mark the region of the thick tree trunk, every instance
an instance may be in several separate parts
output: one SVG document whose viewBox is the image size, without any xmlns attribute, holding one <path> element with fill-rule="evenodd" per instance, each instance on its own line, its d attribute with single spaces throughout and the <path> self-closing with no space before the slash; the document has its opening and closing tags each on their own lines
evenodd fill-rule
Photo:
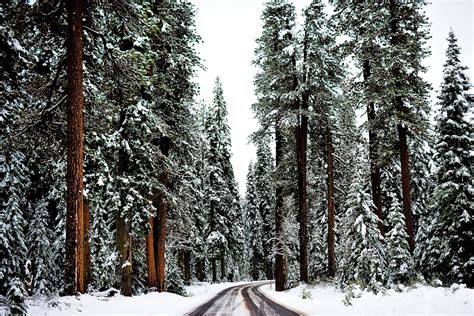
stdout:
<svg viewBox="0 0 474 316">
<path fill-rule="evenodd" d="M 381 174 L 378 159 L 380 158 L 378 157 L 377 134 L 375 128 L 375 121 L 376 117 L 375 106 L 373 102 L 370 102 L 367 106 L 368 127 L 369 135 L 369 154 L 371 178 L 371 186 L 372 200 L 375 207 L 375 212 L 379 219 L 378 227 L 382 235 L 384 235 L 383 214 L 382 207 L 381 184 Z M 371 74 L 370 62 L 366 60 L 363 66 L 363 70 L 364 80 L 367 81 Z"/>
<path fill-rule="evenodd" d="M 328 276 L 334 277 L 336 272 L 336 264 L 335 241 L 335 204 L 334 195 L 335 191 L 334 180 L 334 173 L 333 150 L 332 137 L 331 130 L 327 122 L 326 138 L 327 137 L 326 143 L 327 147 L 327 164 L 328 162 L 327 171 L 327 182 L 328 224 L 328 235 L 327 239 L 328 243 Z"/>
<path fill-rule="evenodd" d="M 91 277 L 92 279 L 91 272 L 91 265 L 90 242 L 90 210 L 89 205 L 87 201 L 84 201 L 84 257 L 84 272 L 83 272 L 85 276 L 85 287 L 87 290 L 87 286 L 92 283 L 91 282 Z"/>
<path fill-rule="evenodd" d="M 65 294 L 73 295 L 77 292 L 85 293 L 84 259 L 83 246 L 84 238 L 83 215 L 83 123 L 83 71 L 82 67 L 83 57 L 82 26 L 82 0 L 67 1 L 67 20 L 68 24 L 67 33 L 67 80 L 68 84 L 67 97 L 67 109 L 66 113 L 67 121 L 67 199 L 66 204 L 67 208 L 66 225 L 66 254 L 65 277 Z"/>
<path fill-rule="evenodd" d="M 160 196 L 157 211 L 157 236 L 156 234 L 157 244 L 156 251 L 158 255 L 158 258 L 156 262 L 157 266 L 157 288 L 158 292 L 165 292 L 165 264 L 166 242 L 167 216 L 169 204 L 165 195 L 160 193 Z M 160 142 L 160 150 L 162 154 L 166 157 L 168 157 L 171 144 L 171 140 L 167 137 L 163 137 Z M 168 187 L 169 183 L 169 174 L 165 171 L 160 178 L 161 183 L 164 187 Z"/>
<path fill-rule="evenodd" d="M 149 288 L 156 288 L 157 284 L 156 267 L 155 261 L 154 230 L 154 217 L 150 216 L 149 221 L 150 229 L 147 235 L 146 242 L 147 264 L 147 284 Z"/>
<path fill-rule="evenodd" d="M 283 229 L 284 213 L 283 188 L 280 182 L 277 180 L 276 189 L 276 198 L 275 221 L 276 252 L 275 259 L 275 287 L 276 291 L 283 291 L 285 288 L 285 270 L 284 239 L 284 233 Z M 281 164 L 283 157 L 283 135 L 281 134 L 280 127 L 276 126 L 275 129 L 276 151 L 276 169 L 281 168 Z"/>
<path fill-rule="evenodd" d="M 408 236 L 409 251 L 412 255 L 415 247 L 414 237 L 413 218 L 411 204 L 411 184 L 409 162 L 409 156 L 407 140 L 407 128 L 400 124 L 398 126 L 400 153 L 401 171 L 402 183 L 403 207 L 407 232 Z"/>
</svg>

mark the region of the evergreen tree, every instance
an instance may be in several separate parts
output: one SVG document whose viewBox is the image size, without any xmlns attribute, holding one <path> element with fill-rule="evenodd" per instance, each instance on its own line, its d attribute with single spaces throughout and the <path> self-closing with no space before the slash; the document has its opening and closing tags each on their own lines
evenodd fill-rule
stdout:
<svg viewBox="0 0 474 316">
<path fill-rule="evenodd" d="M 268 132 L 270 128 L 274 128 L 275 138 L 276 195 L 275 202 L 275 268 L 276 290 L 281 291 L 285 289 L 285 243 L 284 220 L 285 216 L 284 209 L 284 189 L 283 184 L 284 172 L 292 169 L 283 170 L 284 157 L 290 147 L 284 148 L 285 132 L 291 123 L 292 118 L 289 114 L 299 108 L 297 91 L 298 79 L 296 64 L 297 59 L 296 52 L 296 39 L 294 35 L 295 19 L 295 10 L 293 5 L 284 0 L 272 0 L 265 3 L 265 7 L 261 17 L 263 24 L 263 31 L 257 42 L 256 56 L 254 62 L 259 69 L 255 78 L 256 92 L 258 101 L 253 107 L 261 126 L 260 135 Z"/>
<path fill-rule="evenodd" d="M 469 106 L 464 93 L 470 86 L 469 80 L 464 72 L 466 68 L 460 64 L 459 56 L 460 51 L 455 34 L 451 31 L 448 37 L 448 48 L 446 52 L 447 59 L 444 65 L 443 78 L 439 99 L 440 113 L 438 114 L 436 152 L 435 160 L 438 168 L 436 181 L 433 196 L 435 201 L 434 209 L 439 221 L 441 236 L 439 266 L 443 279 L 449 283 L 454 282 L 466 283 L 470 288 L 474 286 L 474 269 L 472 240 L 474 236 L 473 177 L 470 162 L 470 153 L 473 147 L 473 133 L 472 124 L 469 120 Z"/>
<path fill-rule="evenodd" d="M 385 285 L 386 279 L 386 265 L 383 238 L 378 227 L 378 223 L 379 219 L 372 209 L 374 208 L 369 194 L 365 192 L 364 184 L 364 177 L 360 169 L 358 169 L 352 181 L 347 201 L 346 210 L 343 221 L 343 227 L 344 233 L 342 241 L 342 253 L 340 279 L 343 285 L 358 284 L 376 293 Z M 358 168 L 362 166 L 359 161 Z"/>
<path fill-rule="evenodd" d="M 17 313 L 21 315 L 21 310 L 25 309 L 24 302 L 24 293 L 26 293 L 24 281 L 26 272 L 25 267 L 27 256 L 26 238 L 25 233 L 27 225 L 25 218 L 25 212 L 30 207 L 25 194 L 28 184 L 28 170 L 24 163 L 24 155 L 19 152 L 8 152 L 5 154 L 0 154 L 0 173 L 2 177 L 0 184 L 1 199 L 0 218 L 0 277 L 2 281 L 0 284 L 0 294 L 8 298 L 8 304 L 13 314 Z"/>
<path fill-rule="evenodd" d="M 399 196 L 395 193 L 390 193 L 391 205 L 388 212 L 387 221 L 390 228 L 385 237 L 386 243 L 386 250 L 388 274 L 388 284 L 395 285 L 402 283 L 407 284 L 413 278 L 414 272 L 414 263 L 409 251 L 407 239 L 407 234 L 405 230 L 405 221 L 402 208 L 399 200 Z"/>
<path fill-rule="evenodd" d="M 254 175 L 257 209 L 260 214 L 262 225 L 261 229 L 263 253 L 264 267 L 263 267 L 266 279 L 272 279 L 274 274 L 273 267 L 273 255 L 274 227 L 275 218 L 274 215 L 275 205 L 273 177 L 273 157 L 270 148 L 270 137 L 262 137 L 256 141 L 256 157 L 257 159 L 254 166 Z"/>
<path fill-rule="evenodd" d="M 230 130 L 227 121 L 227 112 L 226 103 L 224 99 L 222 85 L 218 77 L 215 82 L 214 95 L 212 106 L 207 121 L 206 131 L 209 144 L 209 148 L 207 152 L 207 161 L 208 165 L 207 169 L 208 175 L 205 197 L 209 202 L 209 222 L 207 241 L 209 254 L 212 265 L 212 279 L 214 283 L 218 280 L 216 261 L 220 259 L 220 279 L 223 280 L 227 277 L 226 272 L 226 257 L 231 260 L 236 260 L 236 254 L 242 250 L 243 235 L 242 234 L 240 200 L 237 190 L 234 173 L 230 161 L 231 155 Z"/>
<path fill-rule="evenodd" d="M 257 194 L 254 167 L 252 161 L 249 165 L 247 176 L 247 186 L 245 200 L 245 210 L 246 218 L 245 222 L 246 226 L 246 237 L 248 252 L 248 257 L 250 261 L 250 265 L 249 274 L 253 280 L 259 280 L 262 271 L 264 267 L 264 260 L 263 245 L 265 241 L 263 238 L 263 223 L 259 207 L 259 198 Z"/>
<path fill-rule="evenodd" d="M 32 288 L 32 292 L 36 294 L 45 295 L 51 293 L 54 288 L 54 279 L 53 279 L 55 268 L 54 263 L 51 259 L 53 256 L 52 248 L 53 232 L 49 226 L 49 214 L 47 209 L 48 205 L 47 201 L 43 200 L 33 208 L 33 216 L 29 225 L 28 224 L 27 243 L 29 251 L 28 258 L 30 264 Z"/>
</svg>

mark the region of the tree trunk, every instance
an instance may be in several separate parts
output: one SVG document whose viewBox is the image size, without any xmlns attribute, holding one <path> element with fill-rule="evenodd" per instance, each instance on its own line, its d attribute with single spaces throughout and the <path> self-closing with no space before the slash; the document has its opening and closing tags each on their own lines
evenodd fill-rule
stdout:
<svg viewBox="0 0 474 316">
<path fill-rule="evenodd" d="M 166 197 L 164 193 L 160 194 L 157 212 L 157 246 L 156 250 L 158 254 L 157 267 L 157 289 L 159 293 L 165 291 L 165 264 L 166 242 L 167 212 L 168 213 L 169 204 Z M 167 137 L 163 137 L 160 142 L 160 150 L 165 157 L 168 157 L 171 143 L 171 140 Z M 164 171 L 160 178 L 161 183 L 164 187 L 168 187 L 169 183 L 169 177 L 168 172 Z"/>
<path fill-rule="evenodd" d="M 66 241 L 65 294 L 85 293 L 84 259 L 83 246 L 84 238 L 83 215 L 83 126 L 84 122 L 83 113 L 83 71 L 82 67 L 83 57 L 82 26 L 82 0 L 67 1 L 67 20 L 68 24 L 67 33 L 67 81 L 68 85 L 67 96 L 67 109 L 66 113 L 67 121 L 67 192 Z"/>
<path fill-rule="evenodd" d="M 87 286 L 92 283 L 91 282 L 91 265 L 90 242 L 90 210 L 89 205 L 87 201 L 84 201 L 84 257 L 84 272 L 83 272 L 85 276 L 85 289 L 87 289 Z"/>
<path fill-rule="evenodd" d="M 183 254 L 183 258 L 184 274 L 184 280 L 186 285 L 190 285 L 191 281 L 191 251 L 189 250 L 185 250 Z"/>
<path fill-rule="evenodd" d="M 216 259 L 214 256 L 211 260 L 212 270 L 212 282 L 215 283 L 217 282 L 217 278 L 216 263 Z"/>
<path fill-rule="evenodd" d="M 197 279 L 201 282 L 203 282 L 205 279 L 205 262 L 203 258 L 198 258 L 197 260 L 196 267 L 196 271 Z"/>
<path fill-rule="evenodd" d="M 133 264 L 132 255 L 132 244 L 131 227 L 130 220 L 125 220 L 124 230 L 125 234 L 125 241 L 123 255 L 122 255 L 124 263 L 122 267 L 122 295 L 127 296 L 132 296 L 132 262 Z"/>
<path fill-rule="evenodd" d="M 407 232 L 408 236 L 409 251 L 412 255 L 415 247 L 414 236 L 413 219 L 411 205 L 411 184 L 409 162 L 409 156 L 407 140 L 407 128 L 400 124 L 398 126 L 400 153 L 401 171 L 402 183 L 403 207 Z"/>
<path fill-rule="evenodd" d="M 225 270 L 225 250 L 222 250 L 221 253 L 220 263 L 221 265 L 221 282 L 223 282 L 224 281 L 226 277 Z"/>
<path fill-rule="evenodd" d="M 119 270 L 121 271 L 121 294 L 125 296 L 132 296 L 132 242 L 130 220 L 130 214 L 123 214 L 120 210 L 117 215 L 116 227 L 117 229 L 117 247 L 119 252 L 120 262 Z M 122 176 L 127 176 L 129 165 L 129 157 L 127 151 L 123 148 L 119 148 L 118 167 L 118 174 Z M 122 206 L 126 205 L 126 192 L 121 188 L 120 194 L 120 198 Z M 125 121 L 125 109 L 121 109 L 119 127 L 121 129 L 123 124 Z M 125 140 L 127 136 L 125 133 L 121 135 Z"/>
<path fill-rule="evenodd" d="M 147 264 L 147 284 L 149 288 L 156 288 L 157 284 L 156 267 L 155 261 L 154 232 L 154 217 L 150 216 L 149 221 L 150 229 L 147 235 L 146 242 Z"/>
<path fill-rule="evenodd" d="M 284 252 L 285 247 L 283 239 L 284 238 L 283 225 L 284 216 L 283 211 L 284 206 L 283 195 L 283 188 L 281 183 L 277 180 L 276 189 L 276 198 L 275 221 L 276 252 L 275 259 L 275 287 L 276 291 L 283 291 L 285 288 L 285 259 Z M 276 160 L 275 158 L 277 172 L 281 172 L 277 168 L 281 168 L 281 164 L 283 157 L 283 136 L 281 133 L 279 126 L 275 126 L 276 154 Z"/>
<path fill-rule="evenodd" d="M 161 196 L 159 205 L 158 209 L 157 224 L 158 231 L 157 240 L 157 252 L 158 256 L 157 265 L 157 288 L 158 292 L 165 292 L 165 264 L 166 242 L 166 232 L 167 218 L 168 204 L 164 196 Z"/>
<path fill-rule="evenodd" d="M 373 102 L 370 102 L 367 106 L 368 125 L 369 137 L 369 154 L 371 178 L 371 186 L 372 200 L 375 207 L 375 212 L 379 219 L 378 227 L 382 235 L 384 235 L 384 230 L 382 206 L 381 185 L 381 176 L 379 164 L 378 159 L 379 159 L 378 155 L 377 134 L 375 130 L 375 121 L 376 117 L 375 106 Z M 364 80 L 367 81 L 371 74 L 370 62 L 366 60 L 363 66 L 363 72 Z"/>
<path fill-rule="evenodd" d="M 328 216 L 328 276 L 334 277 L 336 272 L 336 265 L 335 242 L 335 204 L 334 195 L 335 191 L 334 180 L 334 174 L 333 151 L 332 136 L 330 127 L 328 121 L 327 126 L 326 134 L 327 140 L 326 142 L 327 146 L 327 164 L 328 162 L 327 171 L 327 182 Z"/>
<path fill-rule="evenodd" d="M 409 155 L 407 139 L 407 129 L 403 123 L 399 123 L 397 127 L 399 139 L 399 145 L 401 168 L 403 203 L 403 208 L 405 219 L 406 229 L 408 236 L 409 251 L 413 255 L 414 247 L 414 237 L 413 218 L 411 206 L 411 186 L 409 160 Z M 391 15 L 390 26 L 391 35 L 390 40 L 391 44 L 394 48 L 401 45 L 398 32 L 399 28 L 398 4 L 398 1 L 394 0 L 390 0 L 389 6 Z M 395 65 L 395 67 L 391 69 L 391 74 L 395 81 L 395 86 L 397 90 L 402 88 L 403 75 L 399 65 Z M 402 98 L 400 95 L 396 95 L 393 100 L 395 109 L 400 113 L 402 118 L 408 110 L 405 106 Z"/>
<path fill-rule="evenodd" d="M 300 113 L 298 116 L 298 123 L 296 135 L 297 173 L 298 171 L 298 219 L 300 227 L 299 228 L 299 244 L 300 281 L 309 283 L 308 266 L 308 231 L 307 182 L 307 148 L 308 118 L 306 113 Z M 309 96 L 307 91 L 304 91 L 302 95 L 301 110 L 305 112 L 308 108 L 308 104 Z M 305 62 L 307 58 L 307 35 L 305 32 L 305 34 L 303 58 Z M 307 82 L 307 72 L 306 69 L 303 73 L 303 82 Z"/>
</svg>

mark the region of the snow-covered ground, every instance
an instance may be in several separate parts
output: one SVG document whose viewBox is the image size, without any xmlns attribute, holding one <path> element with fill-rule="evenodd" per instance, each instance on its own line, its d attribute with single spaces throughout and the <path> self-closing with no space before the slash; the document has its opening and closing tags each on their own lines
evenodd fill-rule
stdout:
<svg viewBox="0 0 474 316">
<path fill-rule="evenodd" d="M 314 287 L 302 286 L 283 292 L 275 292 L 273 286 L 266 285 L 260 288 L 266 296 L 286 306 L 309 315 L 399 315 L 403 316 L 418 315 L 434 315 L 459 316 L 474 315 L 474 290 L 465 288 L 464 286 L 454 285 L 450 288 L 436 288 L 419 285 L 414 288 L 406 288 L 401 292 L 390 290 L 385 293 L 376 295 L 372 293 L 355 290 L 353 292 L 357 298 L 352 298 L 349 305 L 343 304 L 347 294 L 342 292 L 331 285 Z M 311 298 L 302 299 L 303 293 Z"/>
<path fill-rule="evenodd" d="M 406 288 L 401 292 L 390 290 L 383 294 L 375 295 L 371 293 L 353 290 L 354 298 L 350 299 L 350 305 L 345 304 L 346 293 L 342 292 L 331 285 L 321 285 L 314 287 L 302 286 L 283 292 L 274 292 L 274 285 L 265 285 L 260 288 L 266 296 L 285 306 L 308 315 L 434 315 L 459 316 L 474 315 L 474 290 L 457 285 L 447 288 L 436 288 L 419 285 L 413 288 Z M 155 292 L 131 297 L 124 297 L 119 294 L 107 298 L 108 291 L 77 296 L 59 297 L 53 297 L 47 300 L 28 300 L 28 315 L 43 316 L 64 315 L 183 315 L 209 300 L 222 290 L 243 283 L 232 283 L 214 284 L 201 283 L 186 287 L 190 297 L 184 297 L 173 294 Z M 303 299 L 303 295 L 310 298 Z"/>
<path fill-rule="evenodd" d="M 44 316 L 88 315 L 88 316 L 99 315 L 183 315 L 213 297 L 219 292 L 226 288 L 240 284 L 242 283 L 227 283 L 217 284 L 200 283 L 186 287 L 189 296 L 185 297 L 174 294 L 153 292 L 132 297 L 126 297 L 116 294 L 111 297 L 107 297 L 108 291 L 82 295 L 78 296 L 54 297 L 48 300 L 32 300 L 28 301 L 28 314 L 36 316 Z"/>
</svg>

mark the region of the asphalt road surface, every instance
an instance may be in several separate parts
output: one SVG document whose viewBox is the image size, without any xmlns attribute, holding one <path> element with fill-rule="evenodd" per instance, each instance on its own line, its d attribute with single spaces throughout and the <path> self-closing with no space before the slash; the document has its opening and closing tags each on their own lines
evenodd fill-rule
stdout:
<svg viewBox="0 0 474 316">
<path fill-rule="evenodd" d="M 274 302 L 263 295 L 258 288 L 263 285 L 271 283 L 270 282 L 264 283 L 257 283 L 243 284 L 226 289 L 217 294 L 214 298 L 196 308 L 187 315 L 193 316 L 204 315 L 212 316 L 213 315 L 246 315 L 257 316 L 270 315 L 293 316 L 300 315 L 296 312 L 288 309 Z"/>
</svg>

